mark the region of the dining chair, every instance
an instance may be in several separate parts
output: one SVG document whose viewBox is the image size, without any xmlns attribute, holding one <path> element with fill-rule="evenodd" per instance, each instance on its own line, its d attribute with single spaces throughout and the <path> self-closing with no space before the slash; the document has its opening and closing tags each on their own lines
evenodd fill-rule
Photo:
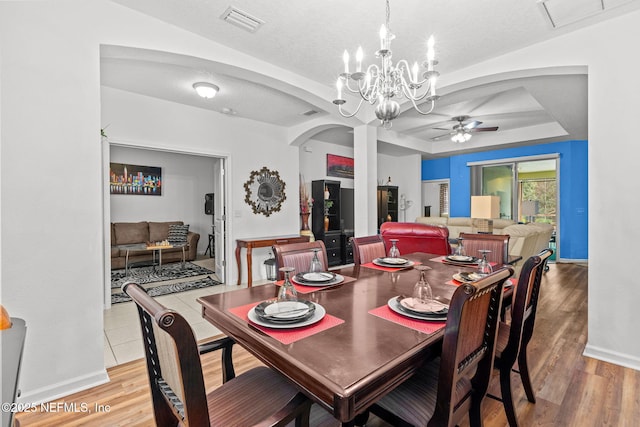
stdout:
<svg viewBox="0 0 640 427">
<path fill-rule="evenodd" d="M 527 346 L 532 336 L 541 281 L 546 264 L 553 251 L 545 248 L 539 255 L 530 257 L 524 264 L 512 298 L 510 324 L 500 320 L 498 328 L 498 336 L 496 345 L 495 368 L 499 370 L 500 378 L 501 398 L 488 393 L 489 397 L 502 401 L 510 427 L 518 427 L 517 419 L 513 402 L 511 386 L 511 372 L 517 359 L 518 362 L 518 371 L 528 400 L 535 404 L 535 395 L 531 383 L 527 360 Z"/>
<path fill-rule="evenodd" d="M 328 260 L 326 248 L 323 241 L 317 240 L 313 242 L 308 242 L 284 244 L 276 244 L 271 247 L 276 260 L 276 265 L 278 272 L 278 280 L 284 280 L 284 273 L 278 270 L 283 267 L 291 267 L 295 268 L 294 274 L 308 271 L 314 254 L 312 249 L 319 249 L 318 256 L 324 270 L 328 270 Z"/>
<path fill-rule="evenodd" d="M 506 265 L 508 264 L 508 248 L 510 236 L 508 234 L 502 235 L 474 233 L 460 233 L 459 240 L 462 240 L 463 245 L 466 255 L 481 258 L 482 254 L 478 251 L 484 249 L 492 251 L 485 256 L 489 262 L 496 263 L 497 266 Z"/>
<path fill-rule="evenodd" d="M 416 252 L 421 252 L 442 255 L 447 255 L 451 254 L 451 247 L 449 241 L 449 230 L 445 227 L 431 225 L 412 222 L 384 222 L 380 227 L 380 234 L 384 240 L 386 248 L 390 248 L 392 239 L 398 239 L 397 246 L 401 255 Z"/>
<path fill-rule="evenodd" d="M 295 426 L 308 426 L 311 402 L 281 375 L 266 367 L 260 366 L 235 377 L 231 356 L 233 341 L 227 337 L 198 346 L 192 331 L 186 320 L 177 312 L 165 307 L 150 296 L 136 283 L 128 282 L 122 285 L 123 292 L 130 296 L 137 306 L 142 332 L 156 426 L 197 426 L 264 425 L 283 426 L 295 420 Z M 205 391 L 200 354 L 222 349 L 223 384 L 208 394 Z"/>
<path fill-rule="evenodd" d="M 371 236 L 357 237 L 352 237 L 351 240 L 353 248 L 353 254 L 354 264 L 357 265 L 364 264 L 373 261 L 374 259 L 386 256 L 386 248 L 381 235 L 372 235 Z"/>
<path fill-rule="evenodd" d="M 492 371 L 503 284 L 513 273 L 512 267 L 504 267 L 476 282 L 461 285 L 456 289 L 450 302 L 440 356 L 426 363 L 418 372 L 402 383 L 370 407 L 370 411 L 393 426 L 427 426 L 431 427 L 454 426 L 468 413 L 471 427 L 482 426 L 481 404 L 487 390 Z"/>
</svg>

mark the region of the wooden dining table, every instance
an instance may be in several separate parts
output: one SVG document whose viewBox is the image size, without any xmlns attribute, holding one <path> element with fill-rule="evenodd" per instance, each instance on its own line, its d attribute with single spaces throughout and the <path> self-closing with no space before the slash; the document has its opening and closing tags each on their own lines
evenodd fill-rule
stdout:
<svg viewBox="0 0 640 427">
<path fill-rule="evenodd" d="M 368 264 L 331 271 L 348 279 L 341 284 L 306 293 L 299 293 L 298 297 L 321 305 L 326 311 L 325 317 L 317 324 L 298 329 L 272 330 L 256 325 L 247 319 L 246 312 L 262 301 L 275 298 L 279 287 L 277 283 L 242 289 L 199 298 L 203 317 L 230 337 L 264 363 L 286 376 L 308 396 L 327 410 L 339 421 L 348 423 L 372 404 L 412 375 L 419 367 L 439 353 L 445 321 L 435 322 L 404 318 L 387 307 L 389 300 L 400 295 L 410 296 L 420 276 L 415 266 L 420 264 L 430 267 L 425 275 L 433 290 L 434 297 L 448 304 L 457 286 L 451 279 L 455 273 L 474 270 L 474 266 L 449 265 L 442 262 L 443 257 L 435 254 L 415 253 L 402 256 L 416 263 L 411 267 L 390 271 Z M 308 331 L 314 327 L 320 331 L 312 333 Z M 321 327 L 325 320 L 327 328 Z M 425 332 L 424 328 L 434 329 Z"/>
</svg>

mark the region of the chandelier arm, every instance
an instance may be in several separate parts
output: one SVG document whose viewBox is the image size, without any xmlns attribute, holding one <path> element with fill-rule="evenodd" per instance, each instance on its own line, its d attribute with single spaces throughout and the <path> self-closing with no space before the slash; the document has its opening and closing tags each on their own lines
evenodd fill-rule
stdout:
<svg viewBox="0 0 640 427">
<path fill-rule="evenodd" d="M 351 79 L 347 79 L 349 78 L 345 79 L 345 83 L 344 87 L 350 92 L 356 94 L 354 93 L 359 93 L 359 90 L 357 89 L 353 89 L 350 85 L 349 83 Z"/>
<path fill-rule="evenodd" d="M 433 99 L 431 102 L 431 108 L 427 111 L 421 111 L 417 104 L 415 100 L 411 99 L 411 101 L 415 110 L 420 114 L 423 115 L 427 115 L 431 113 L 434 109 L 435 105 L 435 101 Z"/>
<path fill-rule="evenodd" d="M 363 99 L 361 99 L 358 104 L 357 108 L 355 110 L 352 114 L 345 114 L 342 109 L 342 105 L 338 105 L 338 110 L 342 117 L 349 118 L 353 117 L 358 113 L 361 106 L 363 102 Z"/>
</svg>

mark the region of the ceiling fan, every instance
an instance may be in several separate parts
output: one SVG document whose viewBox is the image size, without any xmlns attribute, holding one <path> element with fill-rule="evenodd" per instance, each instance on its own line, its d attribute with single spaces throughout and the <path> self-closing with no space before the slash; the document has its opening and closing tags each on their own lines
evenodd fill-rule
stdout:
<svg viewBox="0 0 640 427">
<path fill-rule="evenodd" d="M 463 123 L 471 118 L 467 115 L 458 116 L 452 117 L 452 120 L 458 122 L 458 124 L 454 125 L 451 131 L 444 134 L 433 137 L 432 140 L 439 140 L 445 137 L 450 137 L 452 141 L 460 143 L 468 141 L 471 137 L 471 133 L 479 132 L 494 131 L 498 131 L 498 126 L 488 127 L 477 127 L 483 123 L 483 122 L 475 120 L 467 123 Z M 434 128 L 435 129 L 447 130 L 448 129 Z"/>
</svg>

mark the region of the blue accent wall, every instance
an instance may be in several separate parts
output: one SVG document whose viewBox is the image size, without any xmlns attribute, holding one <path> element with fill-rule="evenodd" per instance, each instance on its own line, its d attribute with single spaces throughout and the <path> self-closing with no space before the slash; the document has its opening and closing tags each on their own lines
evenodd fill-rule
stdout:
<svg viewBox="0 0 640 427">
<path fill-rule="evenodd" d="M 559 203 L 560 207 L 559 236 L 561 255 L 563 259 L 588 259 L 588 163 L 587 141 L 579 140 L 544 144 L 467 154 L 446 158 L 422 161 L 422 180 L 450 179 L 450 217 L 470 217 L 470 168 L 466 163 L 473 162 L 514 158 L 558 153 L 560 158 L 559 183 Z"/>
</svg>

